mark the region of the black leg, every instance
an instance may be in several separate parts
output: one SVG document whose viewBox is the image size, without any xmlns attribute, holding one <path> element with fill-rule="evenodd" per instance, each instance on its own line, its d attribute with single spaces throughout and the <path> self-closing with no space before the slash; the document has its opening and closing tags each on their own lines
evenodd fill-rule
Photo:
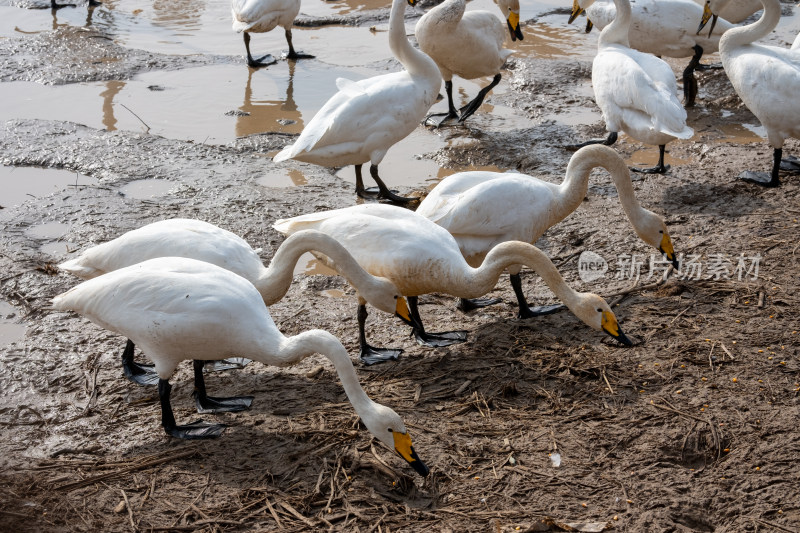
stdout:
<svg viewBox="0 0 800 533">
<path fill-rule="evenodd" d="M 578 144 L 565 146 L 565 149 L 572 151 L 574 151 L 586 146 L 594 144 L 602 144 L 608 146 L 613 145 L 617 140 L 618 136 L 617 132 L 611 132 L 606 139 L 595 139 L 583 142 Z"/>
<path fill-rule="evenodd" d="M 522 288 L 520 273 L 510 275 L 511 284 L 518 301 L 519 310 L 517 318 L 526 319 L 544 315 L 552 314 L 565 308 L 564 304 L 557 304 L 545 306 L 531 307 L 528 304 Z"/>
<path fill-rule="evenodd" d="M 690 107 L 694 106 L 696 97 L 698 92 L 698 85 L 694 73 L 700 64 L 700 60 L 703 54 L 703 48 L 696 44 L 693 48 L 695 53 L 687 67 L 683 72 L 683 86 L 685 107 Z"/>
<path fill-rule="evenodd" d="M 459 301 L 456 306 L 457 309 L 465 313 L 481 308 L 503 302 L 498 298 L 481 298 L 471 299 L 459 298 Z"/>
<path fill-rule="evenodd" d="M 247 61 L 248 65 L 252 68 L 257 68 L 267 66 L 278 62 L 276 61 L 270 53 L 256 60 L 252 57 L 250 49 L 250 36 L 248 32 L 243 32 L 244 40 L 245 45 L 247 54 Z"/>
<path fill-rule="evenodd" d="M 647 168 L 641 168 L 631 167 L 630 171 L 648 174 L 665 174 L 669 170 L 670 166 L 664 164 L 665 150 L 665 145 L 659 145 L 659 159 L 657 164 L 655 167 Z"/>
<path fill-rule="evenodd" d="M 763 172 L 744 171 L 738 178 L 751 183 L 766 187 L 779 187 L 780 185 L 779 173 L 780 169 L 782 154 L 782 148 L 776 148 L 773 153 L 773 166 L 770 174 Z"/>
<path fill-rule="evenodd" d="M 445 90 L 448 101 L 448 113 L 434 113 L 427 116 L 423 121 L 423 125 L 433 126 L 437 128 L 439 127 L 449 120 L 459 119 L 458 111 L 455 109 L 452 94 L 452 80 L 446 80 L 444 84 L 445 86 Z M 429 123 L 429 119 L 435 117 L 445 117 L 438 122 Z"/>
<path fill-rule="evenodd" d="M 404 205 L 419 201 L 419 197 L 403 197 L 396 194 L 388 188 L 378 175 L 378 169 L 377 165 L 370 165 L 370 172 L 371 176 L 378 186 L 379 191 L 378 198 L 388 200 L 390 203 L 398 205 Z"/>
<path fill-rule="evenodd" d="M 413 327 L 412 333 L 419 344 L 431 347 L 443 347 L 459 343 L 464 343 L 467 339 L 467 331 L 455 331 L 436 333 L 429 333 L 425 331 L 418 309 L 418 297 L 414 296 L 410 296 L 407 298 L 412 319 L 417 325 Z"/>
<path fill-rule="evenodd" d="M 315 56 L 303 53 L 304 52 L 296 52 L 293 46 L 292 39 L 292 34 L 291 29 L 286 28 L 285 33 L 286 39 L 289 47 L 289 51 L 287 57 L 289 59 L 295 60 L 300 59 L 308 59 L 315 58 Z"/>
<path fill-rule="evenodd" d="M 356 183 L 356 193 L 358 197 L 368 199 L 377 199 L 379 191 L 377 187 L 375 187 L 368 189 L 364 187 L 363 179 L 362 174 L 362 164 L 355 165 Z"/>
<path fill-rule="evenodd" d="M 206 391 L 203 373 L 203 369 L 205 361 L 197 360 L 193 360 L 195 385 L 194 392 L 196 406 L 199 413 L 238 412 L 249 408 L 252 404 L 253 396 L 248 396 L 221 398 L 217 398 L 208 396 Z"/>
<path fill-rule="evenodd" d="M 462 122 L 477 111 L 477 110 L 482 104 L 486 96 L 501 80 L 501 74 L 497 73 L 494 77 L 491 83 L 479 91 L 478 95 L 471 101 L 460 109 L 461 113 L 458 122 Z"/>
<path fill-rule="evenodd" d="M 403 350 L 401 349 L 375 348 L 367 343 L 365 332 L 365 322 L 368 315 L 365 304 L 359 304 L 357 316 L 359 329 L 360 358 L 366 365 L 370 365 L 398 359 Z"/>
<path fill-rule="evenodd" d="M 226 426 L 221 424 L 210 425 L 206 424 L 199 420 L 187 425 L 181 426 L 176 425 L 176 423 L 170 401 L 171 386 L 167 379 L 159 379 L 158 386 L 159 396 L 162 412 L 162 425 L 168 435 L 178 438 L 187 439 L 198 439 L 215 438 L 221 435 Z"/>
<path fill-rule="evenodd" d="M 76 7 L 76 5 L 74 4 L 58 4 L 55 0 L 51 0 L 51 8 L 52 10 L 56 10 L 67 7 Z"/>
<path fill-rule="evenodd" d="M 134 362 L 134 357 L 135 345 L 129 338 L 122 355 L 122 366 L 125 377 L 131 381 L 140 385 L 156 385 L 159 379 L 154 370 L 154 365 L 150 364 L 142 364 Z"/>
</svg>

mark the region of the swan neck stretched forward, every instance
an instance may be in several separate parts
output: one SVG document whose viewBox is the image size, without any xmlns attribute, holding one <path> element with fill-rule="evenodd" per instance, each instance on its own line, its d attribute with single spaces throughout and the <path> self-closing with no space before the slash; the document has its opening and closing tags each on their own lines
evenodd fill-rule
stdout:
<svg viewBox="0 0 800 533">
<path fill-rule="evenodd" d="M 570 159 L 566 172 L 565 179 L 559 187 L 561 208 L 557 211 L 558 219 L 551 221 L 550 227 L 560 221 L 579 207 L 587 193 L 590 174 L 595 167 L 602 167 L 610 174 L 617 190 L 620 202 L 626 214 L 634 227 L 638 231 L 639 223 L 645 215 L 646 210 L 641 206 L 636 198 L 629 171 L 624 161 L 616 153 L 613 149 L 602 145 L 591 145 L 581 149 Z"/>
<path fill-rule="evenodd" d="M 781 6 L 779 0 L 761 0 L 764 9 L 760 18 L 754 23 L 743 26 L 737 26 L 726 31 L 720 39 L 719 49 L 721 54 L 725 54 L 732 49 L 749 44 L 768 35 L 777 25 L 780 20 L 781 14 Z"/>
<path fill-rule="evenodd" d="M 331 259 L 339 273 L 344 276 L 353 287 L 360 288 L 368 288 L 375 283 L 376 279 L 364 270 L 338 241 L 326 234 L 313 230 L 303 230 L 289 236 L 277 250 L 269 266 L 254 283 L 268 307 L 277 302 L 286 294 L 292 282 L 294 269 L 300 257 L 306 252 L 315 251 L 323 254 Z"/>
<path fill-rule="evenodd" d="M 526 266 L 538 274 L 558 298 L 574 312 L 579 299 L 579 294 L 567 284 L 552 262 L 541 250 L 530 244 L 517 241 L 507 241 L 496 246 L 488 253 L 481 266 L 475 269 L 469 267 L 469 273 L 462 278 L 462 289 L 465 294 L 451 293 L 457 296 L 469 298 L 482 296 L 490 291 L 496 284 L 499 277 L 506 268 L 513 265 L 521 265 Z"/>
<path fill-rule="evenodd" d="M 336 337 L 323 330 L 310 330 L 291 337 L 287 337 L 280 343 L 279 354 L 275 357 L 263 358 L 253 357 L 254 360 L 259 360 L 264 363 L 279 366 L 291 366 L 311 355 L 318 353 L 326 357 L 332 362 L 341 381 L 346 394 L 357 414 L 363 418 L 369 412 L 375 409 L 375 404 L 367 395 L 361 386 L 354 368 L 346 349 Z"/>
<path fill-rule="evenodd" d="M 390 16 L 389 29 L 389 43 L 391 51 L 409 73 L 413 76 L 440 76 L 439 68 L 431 58 L 411 45 L 407 38 L 404 19 L 406 0 L 393 0 Z"/>
<path fill-rule="evenodd" d="M 612 23 L 607 26 L 602 30 L 598 39 L 598 46 L 601 47 L 605 45 L 616 44 L 620 44 L 629 47 L 629 30 L 631 18 L 631 6 L 629 0 L 614 0 L 616 10 L 616 14 Z"/>
</svg>

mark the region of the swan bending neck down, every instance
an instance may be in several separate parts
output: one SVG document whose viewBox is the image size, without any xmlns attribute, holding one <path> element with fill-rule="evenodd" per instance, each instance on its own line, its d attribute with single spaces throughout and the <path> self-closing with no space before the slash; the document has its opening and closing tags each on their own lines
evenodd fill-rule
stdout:
<svg viewBox="0 0 800 533">
<path fill-rule="evenodd" d="M 613 145 L 616 141 L 618 132 L 623 131 L 636 140 L 659 147 L 659 160 L 655 167 L 643 169 L 631 168 L 635 171 L 647 173 L 665 173 L 669 168 L 664 162 L 665 144 L 677 138 L 690 139 L 694 132 L 686 124 L 687 113 L 677 98 L 677 85 L 671 67 L 659 58 L 631 49 L 629 43 L 629 30 L 631 19 L 631 6 L 629 0 L 614 0 L 616 11 L 615 19 L 601 31 L 598 41 L 598 52 L 593 62 L 592 81 L 596 101 L 602 112 L 609 135 L 606 139 L 589 141 L 570 147 L 578 148 L 591 144 Z"/>
<path fill-rule="evenodd" d="M 439 334 L 425 332 L 416 305 L 418 295 L 434 292 L 445 293 L 464 298 L 475 298 L 490 291 L 505 268 L 514 265 L 525 265 L 540 273 L 556 295 L 582 320 L 595 329 L 605 331 L 624 343 L 628 340 L 620 333 L 615 317 L 606 303 L 598 295 L 577 293 L 569 287 L 546 256 L 531 244 L 516 242 L 506 242 L 492 249 L 478 268 L 471 267 L 462 256 L 456 241 L 448 231 L 419 214 L 394 206 L 371 204 L 305 215 L 275 222 L 274 229 L 287 235 L 305 229 L 315 229 L 327 233 L 343 244 L 364 269 L 374 275 L 387 278 L 408 298 L 413 321 L 420 323 L 413 330 L 419 344 L 432 346 L 444 346 L 465 340 L 465 332 L 450 332 Z"/>
<path fill-rule="evenodd" d="M 561 221 L 580 206 L 587 193 L 590 174 L 594 168 L 601 167 L 609 172 L 616 188 L 623 210 L 640 238 L 667 256 L 674 266 L 678 267 L 671 239 L 663 219 L 658 215 L 642 207 L 636 198 L 629 171 L 621 157 L 611 148 L 600 145 L 592 145 L 579 149 L 570 160 L 562 184 L 553 184 L 525 174 L 476 171 L 457 173 L 442 180 L 421 203 L 416 212 L 441 226 L 453 235 L 464 257 L 471 266 L 479 266 L 489 251 L 499 242 L 515 240 L 534 244 L 548 229 Z M 551 312 L 560 307 L 530 308 L 522 290 L 519 264 L 508 268 L 511 278 L 511 283 L 518 301 L 520 318 L 528 318 Z M 499 300 L 471 300 L 461 299 L 458 308 L 465 311 L 499 302 Z"/>
<path fill-rule="evenodd" d="M 800 138 L 800 48 L 797 39 L 791 49 L 757 44 L 753 42 L 768 35 L 777 25 L 781 16 L 781 6 L 779 0 L 761 0 L 764 10 L 760 18 L 754 23 L 744 26 L 735 27 L 725 32 L 720 41 L 720 54 L 725 71 L 740 98 L 766 129 L 769 142 L 773 149 L 773 165 L 770 173 L 746 171 L 739 175 L 740 179 L 767 187 L 776 187 L 780 185 L 779 172 L 783 170 L 800 173 L 800 162 L 795 158 L 782 159 L 782 149 L 785 139 L 791 137 Z M 708 19 L 708 12 L 716 13 L 728 3 L 715 1 L 708 4 L 700 29 Z"/>
<path fill-rule="evenodd" d="M 354 82 L 339 77 L 336 83 L 339 90 L 320 110 L 305 127 L 296 141 L 279 152 L 273 159 L 278 162 L 290 159 L 331 167 L 355 166 L 357 195 L 362 197 L 381 198 L 400 204 L 418 201 L 417 197 L 405 198 L 393 193 L 378 176 L 378 166 L 390 148 L 410 134 L 419 124 L 437 97 L 442 78 L 438 68 L 432 59 L 412 46 L 406 37 L 404 21 L 405 0 L 393 0 L 389 25 L 389 42 L 392 52 L 404 67 L 403 71 L 377 76 Z M 361 166 L 370 161 L 370 174 L 378 186 L 378 191 L 364 189 Z M 413 6 L 416 0 L 408 0 Z"/>
<path fill-rule="evenodd" d="M 407 323 L 411 319 L 409 309 L 397 288 L 388 280 L 374 277 L 365 271 L 340 243 L 328 235 L 311 230 L 296 233 L 284 241 L 275 253 L 268 267 L 264 267 L 256 251 L 243 239 L 231 232 L 200 220 L 175 218 L 156 222 L 128 232 L 117 238 L 85 250 L 78 256 L 59 265 L 61 269 L 84 279 L 90 279 L 152 258 L 170 256 L 191 258 L 211 263 L 236 273 L 253 283 L 267 306 L 276 303 L 286 294 L 293 280 L 294 266 L 305 252 L 315 251 L 323 254 L 335 262 L 337 272 L 344 276 L 357 291 L 360 303 L 368 302 L 382 311 L 397 315 Z M 134 344 L 129 340 L 123 353 L 123 370 L 128 378 L 140 384 L 157 384 L 157 378 L 149 367 L 133 362 Z M 238 357 L 239 367 L 243 361 Z"/>
<path fill-rule="evenodd" d="M 129 266 L 84 282 L 53 299 L 54 309 L 75 311 L 102 327 L 129 337 L 142 347 L 154 362 L 159 379 L 159 393 L 162 409 L 162 424 L 169 435 L 184 438 L 206 438 L 219 436 L 225 426 L 200 424 L 176 425 L 170 402 L 170 378 L 181 361 L 187 359 L 218 359 L 230 354 L 240 354 L 265 364 L 283 367 L 293 365 L 315 353 L 321 353 L 333 363 L 349 399 L 370 432 L 398 453 L 421 475 L 427 475 L 428 469 L 416 455 L 402 420 L 394 411 L 371 400 L 361 387 L 346 350 L 334 336 L 322 330 L 309 331 L 288 338 L 278 330 L 260 296 L 249 281 L 229 271 L 206 262 L 186 258 L 162 257 Z"/>
</svg>

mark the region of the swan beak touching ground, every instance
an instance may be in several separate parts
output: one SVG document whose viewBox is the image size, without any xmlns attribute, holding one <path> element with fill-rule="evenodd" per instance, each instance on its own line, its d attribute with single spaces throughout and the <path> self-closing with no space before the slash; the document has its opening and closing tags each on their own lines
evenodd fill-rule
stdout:
<svg viewBox="0 0 800 533">
<path fill-rule="evenodd" d="M 417 455 L 412 445 L 411 437 L 408 433 L 402 433 L 398 431 L 392 431 L 394 442 L 395 451 L 419 474 L 424 477 L 429 474 L 429 469 L 421 459 Z"/>
<path fill-rule="evenodd" d="M 665 254 L 667 258 L 672 264 L 677 271 L 679 268 L 679 264 L 677 260 L 672 242 L 670 236 L 666 233 L 664 233 L 658 250 L 663 254 Z"/>
<path fill-rule="evenodd" d="M 573 0 L 573 6 L 571 14 L 568 20 L 570 24 L 580 15 L 584 12 L 584 9 L 579 6 L 578 0 Z"/>
<path fill-rule="evenodd" d="M 697 34 L 699 34 L 708 22 L 710 18 L 712 20 L 709 32 L 709 38 L 716 24 L 718 17 L 717 15 L 713 14 L 710 6 L 710 2 L 706 0 L 704 7 L 703 12 L 700 23 L 698 27 Z"/>
<path fill-rule="evenodd" d="M 520 17 L 519 13 L 509 9 L 509 14 L 507 19 L 507 23 L 512 41 L 523 40 L 524 38 L 519 25 Z"/>
<path fill-rule="evenodd" d="M 601 326 L 602 330 L 614 338 L 625 346 L 633 346 L 633 344 L 620 329 L 618 322 L 614 314 L 609 311 L 603 311 L 602 314 Z"/>
</svg>

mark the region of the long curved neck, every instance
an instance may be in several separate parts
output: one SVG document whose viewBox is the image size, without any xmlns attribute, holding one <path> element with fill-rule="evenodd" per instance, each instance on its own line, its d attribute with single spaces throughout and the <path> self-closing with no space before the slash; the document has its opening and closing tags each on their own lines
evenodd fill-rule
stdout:
<svg viewBox="0 0 800 533">
<path fill-rule="evenodd" d="M 352 286 L 361 291 L 376 283 L 377 279 L 365 271 L 345 248 L 338 241 L 326 234 L 315 230 L 304 230 L 293 234 L 286 239 L 278 249 L 269 265 L 254 283 L 268 306 L 277 302 L 286 294 L 292 282 L 294 267 L 301 256 L 306 252 L 314 251 L 324 254 L 332 260 L 340 274 L 344 276 Z"/>
<path fill-rule="evenodd" d="M 374 409 L 376 404 L 369 398 L 359 383 L 358 378 L 346 349 L 336 337 L 324 330 L 310 330 L 291 337 L 285 337 L 280 346 L 279 366 L 290 366 L 315 353 L 321 354 L 327 358 L 333 363 L 348 398 L 357 413 L 363 418 L 365 413 Z M 275 364 L 275 360 L 270 360 L 268 364 Z"/>
<path fill-rule="evenodd" d="M 487 255 L 481 266 L 476 269 L 465 267 L 465 271 L 458 281 L 464 297 L 475 297 L 484 295 L 492 289 L 505 268 L 512 265 L 523 265 L 533 270 L 539 275 L 558 298 L 573 311 L 579 300 L 580 294 L 570 287 L 565 281 L 552 262 L 543 252 L 533 245 L 516 241 L 508 241 L 495 246 Z"/>
<path fill-rule="evenodd" d="M 601 31 L 598 41 L 598 46 L 613 44 L 620 44 L 629 47 L 629 29 L 631 18 L 631 8 L 629 0 L 614 0 L 616 10 L 616 14 L 613 21 Z"/>
<path fill-rule="evenodd" d="M 404 67 L 412 76 L 419 75 L 425 76 L 432 75 L 439 75 L 438 68 L 431 58 L 411 45 L 406 36 L 404 17 L 406 0 L 393 0 L 390 16 L 389 27 L 389 43 L 391 51 Z"/>
<path fill-rule="evenodd" d="M 749 44 L 768 35 L 777 25 L 780 19 L 781 13 L 781 8 L 779 0 L 761 0 L 764 9 L 761 17 L 754 23 L 748 25 L 735 27 L 728 30 L 721 36 L 719 47 L 721 52 L 745 45 Z"/>
<path fill-rule="evenodd" d="M 618 156 L 614 150 L 608 147 L 600 145 L 590 145 L 576 152 L 569 162 L 564 180 L 559 187 L 559 195 L 560 207 L 556 214 L 559 218 L 553 222 L 553 225 L 578 208 L 587 192 L 589 177 L 594 168 L 601 167 L 608 171 L 618 192 L 620 202 L 626 214 L 634 228 L 638 228 L 640 221 L 646 210 L 641 206 L 636 198 L 629 171 L 622 158 Z"/>
</svg>

